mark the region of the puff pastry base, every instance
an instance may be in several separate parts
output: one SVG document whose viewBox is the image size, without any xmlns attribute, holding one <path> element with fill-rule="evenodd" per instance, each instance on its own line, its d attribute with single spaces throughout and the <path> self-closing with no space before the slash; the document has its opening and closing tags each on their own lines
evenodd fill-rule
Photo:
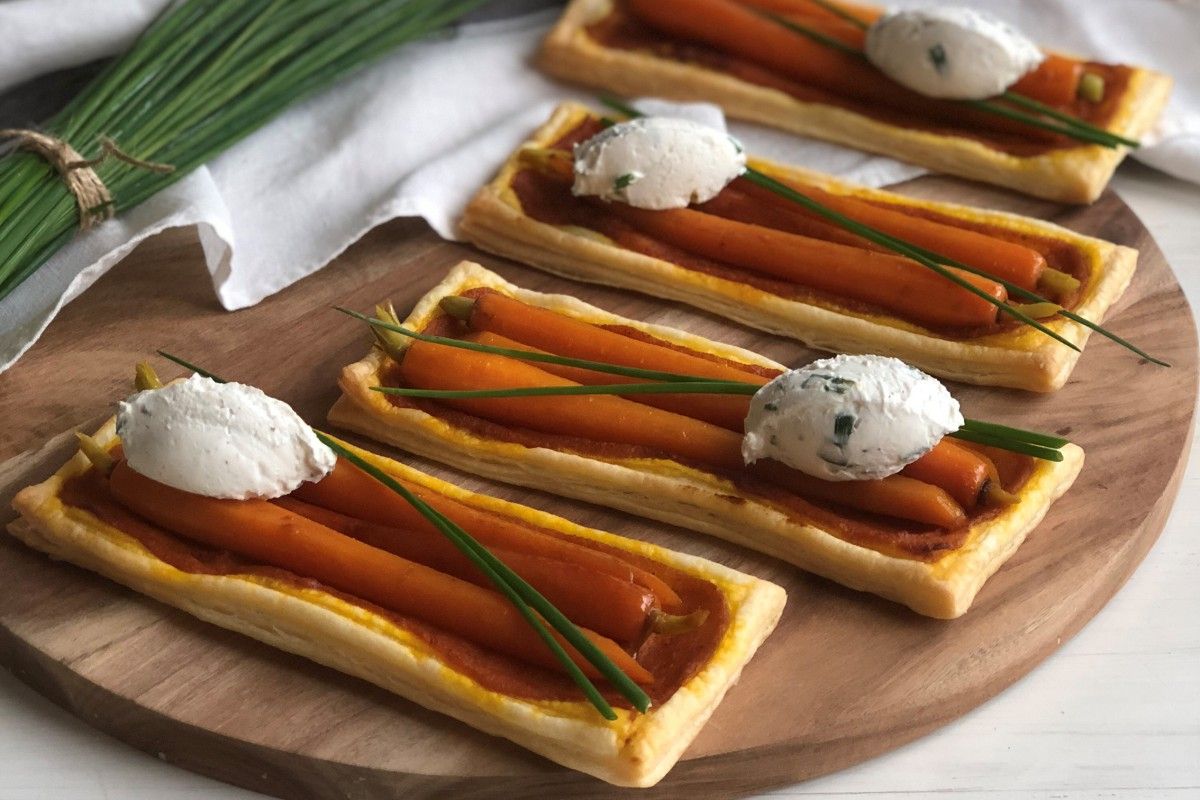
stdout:
<svg viewBox="0 0 1200 800">
<path fill-rule="evenodd" d="M 586 28 L 611 13 L 613 0 L 573 0 L 545 39 L 539 55 L 539 66 L 554 76 L 594 86 L 627 96 L 647 95 L 686 101 L 710 101 L 722 107 L 728 115 L 908 161 L 944 173 L 982 181 L 1060 202 L 1089 203 L 1099 197 L 1127 150 L 1083 144 L 1034 156 L 1018 156 L 1001 152 L 973 139 L 911 129 L 889 124 L 838 106 L 801 101 L 781 91 L 757 85 L 706 67 L 658 57 L 644 52 L 605 47 L 587 34 Z M 1111 132 L 1136 139 L 1148 132 L 1162 113 L 1173 83 L 1167 75 L 1138 67 L 1108 127 Z"/>
<path fill-rule="evenodd" d="M 46 481 L 22 490 L 13 501 L 22 516 L 9 530 L 29 546 L 103 575 L 204 620 L 366 680 L 435 711 L 447 714 L 489 734 L 505 737 L 560 764 L 622 786 L 650 786 L 660 780 L 681 756 L 778 620 L 786 598 L 779 586 L 695 557 L 583 527 L 530 508 L 464 490 L 393 461 L 358 451 L 383 469 L 455 499 L 582 539 L 593 540 L 658 561 L 715 584 L 725 596 L 731 621 L 712 658 L 667 701 L 643 715 L 618 709 L 618 721 L 606 723 L 586 701 L 532 701 L 488 690 L 443 661 L 418 638 L 379 615 L 327 593 L 256 575 L 202 575 L 180 571 L 153 556 L 136 540 L 82 510 L 64 505 L 58 497 L 62 483 L 91 466 L 80 453 Z M 96 436 L 106 447 L 116 443 L 115 425 L 111 419 Z"/>
<path fill-rule="evenodd" d="M 600 504 L 722 538 L 773 556 L 853 588 L 878 594 L 930 617 L 953 618 L 965 613 L 985 581 L 1008 559 L 1043 518 L 1051 504 L 1069 488 L 1083 464 L 1083 450 L 1073 445 L 1067 446 L 1061 463 L 1039 462 L 1015 504 L 993 518 L 973 526 L 963 546 L 930 563 L 888 555 L 847 542 L 814 525 L 797 522 L 777 506 L 741 492 L 732 482 L 666 459 L 599 459 L 541 447 L 533 448 L 481 437 L 412 407 L 398 407 L 368 387 L 381 385 L 386 356 L 374 349 L 361 360 L 344 368 L 339 381 L 343 394 L 329 412 L 329 422 L 474 474 Z M 594 323 L 629 326 L 675 344 L 745 363 L 783 369 L 780 365 L 752 353 L 669 328 L 623 318 L 564 295 L 550 295 L 520 289 L 477 264 L 464 261 L 422 299 L 403 325 L 421 331 L 437 313 L 440 298 L 485 286 L 527 302 Z"/>
<path fill-rule="evenodd" d="M 847 353 L 870 353 L 896 356 L 935 375 L 964 382 L 1045 392 L 1062 388 L 1081 355 L 1029 327 L 968 339 L 953 339 L 892 317 L 860 313 L 785 297 L 736 281 L 692 270 L 618 246 L 594 231 L 546 224 L 526 215 L 510 184 L 521 163 L 519 150 L 469 204 L 460 223 L 460 232 L 480 248 L 570 278 L 627 288 L 692 305 L 762 330 L 800 340 L 814 348 Z M 1083 255 L 1090 278 L 1075 312 L 1098 323 L 1126 289 L 1136 269 L 1138 251 L 1075 233 L 1056 225 L 1007 213 L 912 198 L 848 184 L 824 174 L 758 161 L 753 166 L 780 179 L 805 182 L 831 192 L 935 211 L 969 222 L 983 223 L 1067 242 Z M 564 104 L 524 145 L 543 148 L 558 140 L 592 113 L 582 105 Z M 1087 327 L 1058 316 L 1044 324 L 1082 349 L 1091 332 Z"/>
</svg>

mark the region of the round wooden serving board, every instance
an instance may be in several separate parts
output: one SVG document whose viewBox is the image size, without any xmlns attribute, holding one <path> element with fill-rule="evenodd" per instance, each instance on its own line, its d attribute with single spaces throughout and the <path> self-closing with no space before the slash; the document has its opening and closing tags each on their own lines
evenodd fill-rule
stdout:
<svg viewBox="0 0 1200 800">
<path fill-rule="evenodd" d="M 781 583 L 790 595 L 784 618 L 672 774 L 640 797 L 732 796 L 833 771 L 901 745 L 959 716 L 1013 683 L 1084 625 L 1125 581 L 1157 538 L 1175 495 L 1190 439 L 1197 384 L 1196 333 L 1185 298 L 1154 242 L 1132 212 L 1111 193 L 1089 208 L 1069 209 L 944 179 L 922 179 L 905 190 L 1033 214 L 1141 250 L 1138 275 L 1108 319 L 1114 330 L 1173 362 L 1172 370 L 1153 367 L 1095 335 L 1068 386 L 1053 396 L 955 386 L 968 415 L 1067 434 L 1087 450 L 1087 463 L 1078 481 L 1009 563 L 985 586 L 968 615 L 951 623 L 926 619 L 888 602 L 851 591 L 721 541 L 572 501 L 487 483 L 428 464 L 431 471 L 589 524 L 698 554 Z M 0 659 L 18 676 L 92 725 L 175 764 L 243 786 L 286 798 L 609 796 L 622 793 L 361 682 L 204 623 L 0 536 Z M 441 240 L 411 220 L 379 228 L 328 268 L 251 309 L 227 315 L 217 307 L 195 242 L 183 234 L 154 239 L 64 311 L 37 346 L 0 380 L 0 459 L 0 499 L 6 514 L 12 491 L 47 475 L 71 452 L 66 431 L 105 416 L 128 390 L 134 363 L 162 347 L 288 401 L 314 424 L 336 399 L 335 375 L 367 346 L 363 327 L 328 309 L 333 302 L 365 310 L 388 296 L 404 311 L 462 257 L 474 258 L 528 289 L 573 293 L 616 313 L 663 323 L 763 352 L 784 363 L 802 364 L 814 355 L 797 344 L 650 298 L 561 280 Z M 160 360 L 164 377 L 179 372 Z"/>
</svg>

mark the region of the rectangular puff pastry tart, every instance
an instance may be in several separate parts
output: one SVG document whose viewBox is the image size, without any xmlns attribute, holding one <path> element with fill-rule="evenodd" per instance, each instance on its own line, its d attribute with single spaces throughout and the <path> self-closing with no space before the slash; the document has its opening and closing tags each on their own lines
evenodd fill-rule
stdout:
<svg viewBox="0 0 1200 800">
<path fill-rule="evenodd" d="M 434 400 L 383 394 L 373 386 L 457 391 L 561 384 L 563 378 L 584 383 L 620 382 L 579 369 L 486 354 L 430 341 L 415 341 L 390 356 L 378 347 L 341 372 L 342 394 L 329 413 L 330 423 L 483 476 L 592 502 L 713 535 L 779 558 L 855 589 L 876 593 L 934 618 L 954 618 L 966 612 L 983 583 L 1011 556 L 1079 473 L 1084 452 L 1069 444 L 1057 464 L 1003 451 L 949 443 L 951 458 L 987 467 L 967 489 L 955 488 L 958 477 L 927 483 L 911 470 L 877 481 L 832 482 L 814 479 L 771 460 L 746 467 L 741 459 L 741 432 L 749 397 L 651 394 L 641 404 L 613 396 Z M 605 354 L 636 351 L 638 367 L 724 380 L 734 375 L 761 386 L 784 367 L 744 350 L 671 329 L 616 316 L 571 297 L 522 290 L 476 264 L 464 261 L 422 300 L 402 323 L 408 330 L 485 345 L 546 352 L 608 363 Z M 989 487 L 1008 500 L 1002 505 L 987 501 Z M 548 332 L 570 328 L 579 334 L 553 339 Z M 446 312 L 470 308 L 469 318 Z M 569 418 L 567 430 L 554 420 Z"/>
<path fill-rule="evenodd" d="M 599 580 L 598 586 L 652 594 L 680 614 L 695 612 L 692 628 L 679 632 L 641 632 L 636 640 L 619 642 L 651 677 L 651 710 L 640 715 L 603 683 L 598 684 L 617 712 L 616 720 L 608 723 L 561 671 L 499 652 L 414 615 L 387 610 L 307 576 L 207 547 L 147 520 L 124 505 L 117 484 L 117 468 L 107 478 L 80 452 L 45 482 L 23 489 L 13 501 L 21 516 L 9 530 L 29 546 L 98 573 L 202 619 L 371 682 L 430 709 L 452 716 L 486 733 L 501 736 L 561 764 L 622 786 L 650 786 L 662 778 L 680 757 L 777 622 L 785 601 L 784 591 L 776 585 L 705 560 L 573 524 L 565 519 L 458 487 L 391 460 L 356 449 L 359 455 L 399 480 L 466 529 L 478 531 L 485 525 L 513 535 L 534 537 L 544 559 L 566 580 Z M 357 537 L 382 529 L 368 507 L 338 512 L 298 501 L 300 490 L 273 503 Z M 112 419 L 95 436 L 102 447 L 117 455 L 120 446 Z M 616 625 L 615 603 L 600 621 Z M 551 598 L 557 585 L 552 579 L 544 593 Z"/>
<path fill-rule="evenodd" d="M 1051 392 L 1065 384 L 1080 354 L 922 267 L 813 216 L 767 190 L 738 177 L 710 201 L 689 208 L 654 211 L 572 194 L 567 168 L 571 146 L 602 130 L 602 120 L 582 105 L 568 104 L 559 107 L 469 204 L 460 223 L 461 234 L 481 248 L 566 277 L 627 288 L 689 304 L 766 331 L 800 340 L 813 347 L 837 352 L 891 355 L 938 376 L 971 383 Z M 754 168 L 854 217 L 869 217 L 875 226 L 1032 290 L 1097 324 L 1126 289 L 1136 268 L 1137 251 L 1038 220 L 864 188 L 815 172 L 752 160 Z M 1038 320 L 1081 349 L 1089 338 L 1090 328 L 1060 315 Z M 998 283 L 970 274 L 975 284 L 1000 297 L 1019 302 Z"/>
<path fill-rule="evenodd" d="M 1087 203 L 1097 199 L 1127 151 L 1124 146 L 1108 147 L 911 91 L 888 79 L 871 64 L 771 20 L 763 12 L 779 15 L 862 53 L 864 33 L 810 0 L 573 0 L 543 43 L 538 63 L 549 74 L 627 95 L 716 102 L 731 116 L 901 159 L 941 172 L 991 183 L 1057 201 Z M 1139 67 L 1101 63 L 1050 53 L 1040 67 L 1012 89 L 1101 130 L 1135 140 L 1152 128 L 1167 101 L 1173 81 L 1166 75 Z M 842 3 L 864 25 L 882 15 L 878 8 Z M 1099 86 L 1102 97 L 1084 97 L 1088 85 Z"/>
</svg>

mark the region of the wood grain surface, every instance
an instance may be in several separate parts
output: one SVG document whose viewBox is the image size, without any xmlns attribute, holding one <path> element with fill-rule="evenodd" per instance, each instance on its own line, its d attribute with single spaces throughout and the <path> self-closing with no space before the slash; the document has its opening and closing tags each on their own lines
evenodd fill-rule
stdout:
<svg viewBox="0 0 1200 800">
<path fill-rule="evenodd" d="M 1159 370 L 1095 336 L 1068 386 L 1053 396 L 953 386 L 968 415 L 1063 432 L 1085 448 L 1089 458 L 1080 479 L 1011 561 L 989 582 L 966 617 L 952 622 L 930 621 L 877 598 L 855 593 L 735 546 L 596 507 L 482 481 L 401 455 L 438 474 L 593 525 L 692 552 L 779 582 L 791 598 L 782 622 L 675 770 L 645 797 L 732 796 L 829 772 L 898 746 L 968 711 L 1018 679 L 1088 621 L 1122 584 L 1154 542 L 1174 497 L 1190 435 L 1197 382 L 1195 329 L 1183 294 L 1153 242 L 1130 210 L 1111 193 L 1089 208 L 1064 208 L 945 179 L 926 178 L 904 190 L 1027 212 L 1142 250 L 1138 276 L 1110 315 L 1110 326 L 1176 364 Z M 58 564 L 3 537 L 0 552 L 0 660 L 31 685 L 88 722 L 168 761 L 239 785 L 283 797 L 603 797 L 625 793 L 569 771 L 363 683 L 192 619 L 74 567 Z M 471 257 L 528 289 L 570 292 L 617 313 L 684 328 L 798 365 L 814 356 L 803 347 L 677 305 L 559 279 L 440 240 L 418 222 L 398 222 L 378 229 L 325 270 L 251 309 L 227 314 L 215 302 L 194 241 L 184 234 L 154 238 L 66 310 L 24 360 L 0 378 L 0 480 L 1 522 L 13 491 L 55 469 L 71 449 L 65 432 L 108 414 L 128 389 L 132 365 L 158 348 L 169 349 L 228 377 L 254 383 L 318 423 L 336 396 L 336 372 L 367 346 L 362 328 L 327 308 L 335 302 L 366 310 L 385 296 L 405 310 L 462 257 Z"/>
</svg>

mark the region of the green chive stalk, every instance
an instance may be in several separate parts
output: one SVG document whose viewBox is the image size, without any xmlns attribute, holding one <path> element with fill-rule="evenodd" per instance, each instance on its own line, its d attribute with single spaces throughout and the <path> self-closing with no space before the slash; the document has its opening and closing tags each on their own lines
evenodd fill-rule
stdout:
<svg viewBox="0 0 1200 800">
<path fill-rule="evenodd" d="M 747 382 L 722 380 L 642 369 L 551 354 L 494 346 L 447 337 L 422 334 L 395 323 L 338 307 L 339 311 L 367 323 L 375 330 L 389 331 L 416 340 L 512 358 L 593 370 L 623 376 L 662 381 L 655 383 L 532 387 L 468 390 L 442 390 L 407 387 L 373 386 L 371 390 L 387 395 L 429 399 L 469 399 L 562 396 L 664 394 L 708 394 L 753 396 L 762 386 Z M 1060 449 L 1070 442 L 1060 437 L 968 418 L 959 430 L 948 435 L 1055 462 L 1064 460 Z M 394 358 L 402 358 L 402 353 L 395 353 Z"/>
<path fill-rule="evenodd" d="M 1001 311 L 1078 352 L 1080 348 L 1014 306 L 998 300 L 945 269 L 951 267 L 985 277 L 1002 285 L 1009 293 L 1038 304 L 1053 304 L 1047 298 L 1003 278 L 942 255 L 859 222 L 830 208 L 770 176 L 748 166 L 742 177 L 767 189 L 820 215 L 842 228 L 910 259 L 984 299 Z M 1057 315 L 1076 322 L 1098 333 L 1146 360 L 1159 366 L 1170 367 L 1170 363 L 1153 356 L 1097 323 L 1066 309 L 1058 308 Z M 613 96 L 601 96 L 601 102 L 627 117 L 641 117 L 641 112 Z"/>
<path fill-rule="evenodd" d="M 601 714 L 610 721 L 618 718 L 612 707 L 547 628 L 547 622 L 569 644 L 592 665 L 640 712 L 646 712 L 651 705 L 650 697 L 548 600 L 458 525 L 410 491 L 402 484 L 334 437 L 314 428 L 316 437 L 337 454 L 406 500 L 475 565 L 518 610 L 560 662 L 567 673 Z M 178 356 L 159 350 L 159 355 L 201 376 L 223 384 L 226 380 Z"/>
<path fill-rule="evenodd" d="M 173 166 L 172 171 L 160 173 L 110 157 L 93 167 L 112 197 L 112 211 L 119 213 L 141 203 L 265 124 L 293 102 L 316 93 L 398 47 L 444 27 L 487 0 L 185 0 L 160 14 L 125 54 L 114 61 L 69 104 L 40 127 L 40 131 L 67 142 L 87 160 L 103 155 L 105 137 L 135 159 Z M 76 203 L 52 164 L 34 153 L 16 150 L 0 159 L 0 299 L 10 293 L 74 236 L 80 224 Z"/>
</svg>

